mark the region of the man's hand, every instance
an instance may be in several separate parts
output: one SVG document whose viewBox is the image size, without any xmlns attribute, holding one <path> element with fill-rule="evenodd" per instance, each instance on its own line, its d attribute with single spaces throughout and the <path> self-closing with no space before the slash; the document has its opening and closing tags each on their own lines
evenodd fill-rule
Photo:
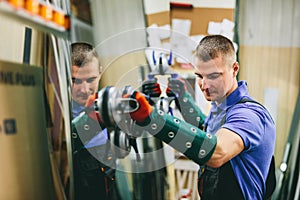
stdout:
<svg viewBox="0 0 300 200">
<path fill-rule="evenodd" d="M 142 93 L 135 91 L 131 96 L 125 95 L 125 97 L 129 97 L 135 99 L 136 101 L 137 102 L 133 101 L 129 105 L 133 108 L 138 108 L 135 111 L 130 113 L 131 118 L 137 122 L 141 124 L 143 124 L 147 123 L 150 119 L 149 117 L 152 111 L 153 111 L 153 107 L 151 106 L 146 98 Z"/>
<path fill-rule="evenodd" d="M 185 81 L 181 79 L 177 78 L 169 78 L 168 87 L 166 90 L 166 92 L 167 96 L 172 97 L 174 97 L 178 98 L 184 94 L 186 90 L 187 90 Z"/>
</svg>

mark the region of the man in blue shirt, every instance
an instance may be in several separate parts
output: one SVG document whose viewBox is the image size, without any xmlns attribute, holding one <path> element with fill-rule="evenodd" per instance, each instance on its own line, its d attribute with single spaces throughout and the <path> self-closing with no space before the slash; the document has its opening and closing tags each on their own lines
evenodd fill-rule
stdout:
<svg viewBox="0 0 300 200">
<path fill-rule="evenodd" d="M 214 189 L 214 194 L 209 192 L 207 187 L 213 187 L 208 183 L 200 182 L 200 188 L 203 188 L 202 194 L 205 199 L 209 199 L 211 195 L 216 199 L 220 199 L 232 194 L 231 198 L 240 199 L 263 199 L 266 192 L 266 182 L 272 157 L 274 152 L 276 132 L 274 123 L 270 115 L 261 105 L 251 102 L 239 103 L 243 98 L 252 99 L 247 90 L 247 85 L 245 81 L 237 81 L 236 77 L 239 70 L 238 62 L 236 62 L 236 55 L 231 41 L 224 37 L 219 35 L 205 37 L 196 48 L 196 55 L 195 72 L 199 86 L 207 100 L 212 101 L 212 107 L 208 117 L 206 119 L 206 132 L 213 134 L 217 137 L 217 144 L 216 149 L 210 159 L 206 164 L 210 169 L 220 169 L 219 180 L 226 173 L 233 172 L 237 184 L 236 191 L 230 191 L 231 187 L 227 187 L 231 181 L 220 180 L 218 184 Z M 223 170 L 225 166 L 230 170 Z"/>
<path fill-rule="evenodd" d="M 102 127 L 88 116 L 84 114 L 85 106 L 89 97 L 97 92 L 102 70 L 98 55 L 92 45 L 84 42 L 78 42 L 71 44 L 72 52 L 71 56 L 72 66 L 72 113 L 73 117 L 72 124 L 72 139 L 73 155 L 74 183 L 75 199 L 78 200 L 85 199 L 89 200 L 98 199 L 116 199 L 114 175 L 115 163 L 115 158 L 110 148 L 108 137 L 107 129 Z"/>
<path fill-rule="evenodd" d="M 142 94 L 138 92 L 133 93 L 130 97 L 135 98 L 138 103 L 135 111 L 130 113 L 132 119 L 136 121 L 137 125 L 142 126 L 151 134 L 183 153 L 187 157 L 200 165 L 201 167 L 198 189 L 201 196 L 201 200 L 213 200 L 224 199 L 237 200 L 241 199 L 252 200 L 259 200 L 269 198 L 266 194 L 267 192 L 267 181 L 274 153 L 276 132 L 274 123 L 266 108 L 255 102 L 248 92 L 246 81 L 237 81 L 237 76 L 239 68 L 233 43 L 227 38 L 221 35 L 210 35 L 203 38 L 198 45 L 196 49 L 195 68 L 195 74 L 197 77 L 197 82 L 206 99 L 212 102 L 212 107 L 208 117 L 205 120 L 197 119 L 197 122 L 204 122 L 204 132 L 198 128 L 200 124 L 183 121 L 160 111 L 150 105 Z M 180 84 L 171 83 L 168 89 L 176 93 L 181 90 Z M 180 103 L 182 108 L 188 105 L 189 98 L 183 97 Z M 186 112 L 193 112 L 197 109 L 191 108 Z M 202 119 L 203 115 L 197 115 Z"/>
</svg>

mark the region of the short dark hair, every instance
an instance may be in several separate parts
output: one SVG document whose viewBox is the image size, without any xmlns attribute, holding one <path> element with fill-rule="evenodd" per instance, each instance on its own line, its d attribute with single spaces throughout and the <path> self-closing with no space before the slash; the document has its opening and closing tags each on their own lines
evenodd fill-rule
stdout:
<svg viewBox="0 0 300 200">
<path fill-rule="evenodd" d="M 100 62 L 98 54 L 94 47 L 90 44 L 86 42 L 76 42 L 71 44 L 71 59 L 72 65 L 81 66 L 82 66 L 86 63 L 90 62 L 94 57 L 98 60 L 99 66 L 100 68 Z"/>
<path fill-rule="evenodd" d="M 231 40 L 224 36 L 220 35 L 209 35 L 202 38 L 202 39 L 199 43 L 196 49 L 196 56 L 201 60 L 205 62 L 215 58 L 221 56 L 226 59 L 229 59 L 235 61 L 236 59 L 236 55 L 233 43 Z"/>
</svg>

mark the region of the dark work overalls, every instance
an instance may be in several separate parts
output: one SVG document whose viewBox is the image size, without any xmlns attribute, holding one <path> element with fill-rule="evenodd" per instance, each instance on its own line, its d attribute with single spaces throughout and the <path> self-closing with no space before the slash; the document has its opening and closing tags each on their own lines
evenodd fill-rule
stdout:
<svg viewBox="0 0 300 200">
<path fill-rule="evenodd" d="M 200 197 L 201 195 L 201 200 L 243 200 L 244 198 L 241 189 L 235 176 L 234 172 L 229 161 L 223 165 L 219 168 L 213 168 L 206 166 L 200 166 L 199 176 L 198 185 L 198 190 Z M 273 155 L 271 162 L 269 171 L 266 183 L 267 188 L 266 189 L 266 193 L 263 199 L 265 200 L 270 199 L 276 185 L 275 168 L 275 163 Z M 264 108 L 264 107 L 256 101 L 246 98 L 240 100 L 237 104 L 241 103 L 250 102 L 256 103 L 260 105 Z M 226 114 L 221 122 L 221 125 L 225 124 Z M 230 107 L 225 111 L 227 112 L 231 107 Z M 206 127 L 204 127 L 204 131 L 206 131 Z"/>
<path fill-rule="evenodd" d="M 72 137 L 73 159 L 74 188 L 75 200 L 92 200 L 96 199 L 107 200 L 112 200 L 119 199 L 117 196 L 116 183 L 114 178 L 115 172 L 115 157 L 111 150 L 109 140 L 106 144 L 87 149 L 85 148 L 83 144 L 90 140 L 93 136 L 101 131 L 101 127 L 99 125 L 96 121 L 92 120 L 86 115 L 80 121 L 76 121 L 76 125 L 72 122 Z"/>
</svg>

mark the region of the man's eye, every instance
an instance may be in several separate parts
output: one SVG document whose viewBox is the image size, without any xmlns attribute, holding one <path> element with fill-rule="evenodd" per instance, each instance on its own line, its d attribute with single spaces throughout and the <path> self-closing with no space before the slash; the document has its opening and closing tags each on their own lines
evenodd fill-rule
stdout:
<svg viewBox="0 0 300 200">
<path fill-rule="evenodd" d="M 74 85 L 75 84 L 81 84 L 82 82 L 82 80 L 80 79 L 72 79 Z"/>
<path fill-rule="evenodd" d="M 207 79 L 208 78 L 209 79 L 213 79 L 211 80 L 216 79 L 219 77 L 220 77 L 221 73 L 216 73 L 208 75 Z"/>
<path fill-rule="evenodd" d="M 92 78 L 90 78 L 86 80 L 87 83 L 91 83 L 97 78 L 94 77 Z"/>
</svg>

